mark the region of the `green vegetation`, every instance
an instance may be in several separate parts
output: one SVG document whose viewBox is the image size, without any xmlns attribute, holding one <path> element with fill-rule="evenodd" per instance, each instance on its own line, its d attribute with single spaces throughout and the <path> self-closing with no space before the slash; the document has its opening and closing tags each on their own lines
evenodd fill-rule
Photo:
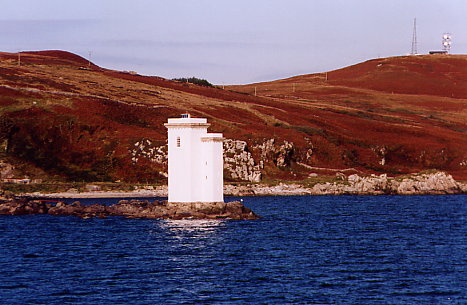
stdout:
<svg viewBox="0 0 467 305">
<path fill-rule="evenodd" d="M 310 177 L 301 182 L 304 186 L 310 188 L 317 184 L 331 183 L 336 183 L 344 185 L 348 185 L 349 184 L 347 181 L 343 180 L 338 177 L 334 175 L 320 175 L 316 177 Z"/>
<path fill-rule="evenodd" d="M 0 183 L 0 190 L 6 191 L 15 194 L 32 193 L 39 192 L 44 194 L 51 193 L 64 192 L 68 191 L 72 189 L 79 192 L 85 192 L 89 190 L 85 187 L 91 185 L 96 186 L 102 191 L 132 191 L 136 189 L 144 189 L 148 187 L 154 187 L 161 184 L 137 184 L 113 182 L 97 182 L 93 183 L 79 182 L 51 182 L 49 183 L 25 184 Z"/>
<path fill-rule="evenodd" d="M 175 78 L 171 80 L 173 80 L 182 82 L 195 84 L 201 86 L 209 87 L 213 87 L 213 85 L 208 81 L 204 79 L 200 79 L 195 77 L 190 77 L 192 78 Z"/>
<path fill-rule="evenodd" d="M 310 136 L 315 135 L 325 136 L 325 132 L 323 129 L 311 127 L 309 126 L 291 126 L 291 128 L 303 133 L 304 133 Z"/>
<path fill-rule="evenodd" d="M 9 192 L 16 194 L 40 192 L 41 193 L 48 193 L 63 192 L 70 189 L 79 189 L 84 188 L 84 183 L 75 182 L 77 183 L 50 183 L 28 184 L 24 184 L 2 183 L 0 185 L 0 189 Z"/>
</svg>

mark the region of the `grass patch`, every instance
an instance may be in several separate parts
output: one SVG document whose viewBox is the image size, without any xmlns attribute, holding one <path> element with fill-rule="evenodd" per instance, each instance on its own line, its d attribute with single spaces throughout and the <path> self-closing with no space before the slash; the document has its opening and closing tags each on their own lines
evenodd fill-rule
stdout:
<svg viewBox="0 0 467 305">
<path fill-rule="evenodd" d="M 349 183 L 345 180 L 340 180 L 337 176 L 333 175 L 320 175 L 316 177 L 310 177 L 306 179 L 301 182 L 304 186 L 310 188 L 318 184 L 330 183 L 347 184 Z"/>
<path fill-rule="evenodd" d="M 163 184 L 134 184 L 128 183 L 106 182 L 94 182 L 96 183 L 88 182 L 52 182 L 50 183 L 24 184 L 0 183 L 0 189 L 14 194 L 31 193 L 52 193 L 65 192 L 71 189 L 75 190 L 79 192 L 84 192 L 88 191 L 86 187 L 88 185 L 93 185 L 98 186 L 101 191 L 132 191 L 136 189 L 142 189 L 147 188 L 151 186 L 159 186 Z"/>
<path fill-rule="evenodd" d="M 290 128 L 306 134 L 310 136 L 317 135 L 324 136 L 325 133 L 323 129 L 311 127 L 309 126 L 290 126 Z"/>
</svg>

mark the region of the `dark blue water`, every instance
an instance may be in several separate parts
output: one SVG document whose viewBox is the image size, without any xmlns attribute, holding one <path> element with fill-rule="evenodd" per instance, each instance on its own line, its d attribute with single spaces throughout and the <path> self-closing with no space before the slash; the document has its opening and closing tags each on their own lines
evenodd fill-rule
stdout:
<svg viewBox="0 0 467 305">
<path fill-rule="evenodd" d="M 291 197 L 244 197 L 244 203 L 265 218 L 252 221 L 173 221 L 126 219 L 119 217 L 88 219 L 42 215 L 30 216 L 0 216 L 0 304 L 467 304 L 467 196 L 296 196 Z"/>
</svg>

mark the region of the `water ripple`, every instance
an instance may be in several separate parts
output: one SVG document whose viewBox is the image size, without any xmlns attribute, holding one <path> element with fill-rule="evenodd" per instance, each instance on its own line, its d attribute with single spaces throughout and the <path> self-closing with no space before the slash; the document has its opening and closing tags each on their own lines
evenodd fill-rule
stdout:
<svg viewBox="0 0 467 305">
<path fill-rule="evenodd" d="M 0 217 L 0 289 L 1 303 L 10 304 L 285 304 L 458 304 L 467 303 L 466 256 L 467 245 L 466 196 L 294 196 L 290 197 L 260 197 L 244 198 L 245 203 L 264 218 L 253 221 L 204 220 L 141 220 L 116 217 L 83 220 L 73 217 L 55 217 L 46 215 L 11 217 Z"/>
</svg>

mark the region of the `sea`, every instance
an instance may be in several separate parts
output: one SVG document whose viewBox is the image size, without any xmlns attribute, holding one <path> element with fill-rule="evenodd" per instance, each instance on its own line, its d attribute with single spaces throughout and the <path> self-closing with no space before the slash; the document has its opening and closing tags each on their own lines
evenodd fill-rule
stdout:
<svg viewBox="0 0 467 305">
<path fill-rule="evenodd" d="M 299 196 L 233 197 L 225 200 L 240 200 L 263 218 L 255 220 L 154 220 L 117 217 L 82 219 L 77 217 L 40 215 L 22 216 L 0 216 L 0 304 L 262 304 L 467 304 L 467 195 L 445 196 Z M 84 203 L 113 203 L 119 199 L 86 199 Z"/>
</svg>

